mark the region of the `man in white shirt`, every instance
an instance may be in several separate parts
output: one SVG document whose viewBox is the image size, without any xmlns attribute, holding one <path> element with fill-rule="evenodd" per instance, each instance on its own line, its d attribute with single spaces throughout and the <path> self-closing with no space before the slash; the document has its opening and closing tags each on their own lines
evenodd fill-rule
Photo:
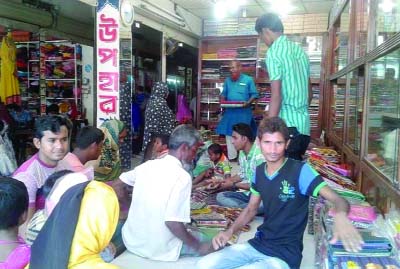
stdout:
<svg viewBox="0 0 400 269">
<path fill-rule="evenodd" d="M 204 255 L 211 250 L 210 243 L 202 243 L 186 230 L 185 223 L 190 223 L 190 199 L 192 183 L 191 176 L 182 168 L 182 162 L 190 162 L 194 159 L 200 140 L 200 133 L 192 127 L 187 125 L 180 125 L 172 132 L 169 142 L 169 154 L 163 158 L 148 161 L 128 172 L 121 174 L 120 180 L 133 187 L 132 200 L 127 220 L 122 229 L 123 241 L 128 250 L 137 255 L 154 260 L 167 261 L 176 261 L 186 248 L 190 248 L 193 254 Z"/>
</svg>

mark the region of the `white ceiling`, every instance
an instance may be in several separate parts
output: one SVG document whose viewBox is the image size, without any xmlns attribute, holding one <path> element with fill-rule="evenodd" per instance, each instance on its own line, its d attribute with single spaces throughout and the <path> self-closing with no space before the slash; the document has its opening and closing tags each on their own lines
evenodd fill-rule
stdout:
<svg viewBox="0 0 400 269">
<path fill-rule="evenodd" d="M 296 14 L 319 13 L 324 13 L 328 14 L 333 5 L 335 1 L 333 0 L 291 0 L 292 5 L 294 6 L 294 10 L 288 14 Z M 186 9 L 195 15 L 203 19 L 209 19 L 213 18 L 214 14 L 213 10 L 216 0 L 171 0 L 180 6 Z M 271 9 L 270 1 L 280 1 L 278 0 L 272 0 L 268 1 L 264 0 L 245 0 L 246 4 L 241 7 L 245 7 L 247 12 L 247 17 L 257 17 L 267 12 L 274 12 Z M 241 13 L 239 15 L 240 9 L 237 13 L 232 15 L 238 17 Z"/>
</svg>

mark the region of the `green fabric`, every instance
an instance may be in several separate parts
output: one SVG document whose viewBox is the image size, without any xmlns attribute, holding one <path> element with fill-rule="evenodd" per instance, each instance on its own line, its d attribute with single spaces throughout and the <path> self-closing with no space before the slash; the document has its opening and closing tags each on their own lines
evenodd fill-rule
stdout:
<svg viewBox="0 0 400 269">
<path fill-rule="evenodd" d="M 310 135 L 310 118 L 308 110 L 308 92 L 310 72 L 310 66 L 308 57 L 300 46 L 288 40 L 286 36 L 282 35 L 276 40 L 275 40 L 266 53 L 266 63 L 271 82 L 272 81 L 280 80 L 282 86 L 281 88 L 282 102 L 279 116 L 284 119 L 288 127 L 296 127 L 301 134 Z"/>
<path fill-rule="evenodd" d="M 104 132 L 105 138 L 101 154 L 94 168 L 95 172 L 94 180 L 107 181 L 118 179 L 122 171 L 121 167 L 121 163 L 119 153 L 119 137 L 120 133 L 124 130 L 124 123 L 121 121 L 115 119 L 104 121 L 104 123 L 99 127 Z"/>
<path fill-rule="evenodd" d="M 252 146 L 247 156 L 243 150 L 242 149 L 239 153 L 239 162 L 240 170 L 239 175 L 241 179 L 247 183 L 251 184 L 251 183 L 255 178 L 256 167 L 265 162 L 265 159 L 260 149 L 255 142 Z M 247 195 L 251 192 L 245 190 L 245 194 Z"/>
</svg>

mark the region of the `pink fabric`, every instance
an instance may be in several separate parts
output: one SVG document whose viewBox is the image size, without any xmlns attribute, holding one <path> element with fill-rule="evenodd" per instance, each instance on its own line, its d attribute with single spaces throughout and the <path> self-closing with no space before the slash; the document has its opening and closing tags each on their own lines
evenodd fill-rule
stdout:
<svg viewBox="0 0 400 269">
<path fill-rule="evenodd" d="M 6 260 L 4 262 L 0 262 L 0 269 L 22 269 L 29 263 L 30 259 L 31 251 L 29 246 L 21 239 L 17 241 L 21 244 L 13 250 L 8 256 Z M 0 240 L 0 244 L 3 244 L 7 242 L 1 241 Z"/>
<path fill-rule="evenodd" d="M 43 186 L 48 177 L 56 171 L 56 167 L 52 167 L 47 165 L 40 160 L 37 153 L 33 156 L 19 167 L 14 173 L 12 177 L 24 183 L 27 188 L 29 196 L 29 202 L 32 208 L 35 204 L 36 200 L 36 196 L 37 190 Z M 43 207 L 37 204 L 36 209 L 43 208 Z"/>
<path fill-rule="evenodd" d="M 86 175 L 89 180 L 95 179 L 94 178 L 94 171 L 93 167 L 89 167 L 85 168 L 85 166 L 81 163 L 79 159 L 75 154 L 71 153 L 67 153 L 67 154 L 62 160 L 58 162 L 57 169 L 57 171 L 64 170 L 70 170 L 74 172 L 80 172 Z"/>
<path fill-rule="evenodd" d="M 350 205 L 350 210 L 348 214 L 348 218 L 353 221 L 369 223 L 371 223 L 376 220 L 377 216 L 373 207 L 372 206 L 354 205 Z M 335 213 L 334 209 L 330 209 L 329 212 L 329 216 L 333 216 L 336 214 Z"/>
<path fill-rule="evenodd" d="M 178 109 L 176 118 L 179 123 L 187 123 L 185 122 L 192 119 L 192 115 L 187 103 L 186 99 L 184 95 L 180 94 L 179 96 L 178 94 Z"/>
</svg>

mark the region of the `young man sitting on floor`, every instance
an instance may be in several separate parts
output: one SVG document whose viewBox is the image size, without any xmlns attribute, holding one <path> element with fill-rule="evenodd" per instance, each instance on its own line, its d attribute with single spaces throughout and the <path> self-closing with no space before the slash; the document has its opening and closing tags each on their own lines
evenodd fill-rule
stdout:
<svg viewBox="0 0 400 269">
<path fill-rule="evenodd" d="M 216 198 L 219 205 L 229 207 L 245 208 L 250 200 L 250 181 L 254 178 L 256 167 L 265 161 L 264 156 L 263 156 L 259 147 L 255 142 L 255 137 L 250 126 L 243 123 L 239 123 L 233 126 L 232 139 L 233 146 L 239 151 L 239 162 L 240 170 L 239 174 L 227 179 L 223 180 L 220 186 L 224 190 L 231 190 L 218 193 Z M 236 191 L 238 190 L 244 190 L 242 191 Z"/>
<path fill-rule="evenodd" d="M 258 129 L 258 136 L 260 140 L 260 147 L 267 162 L 257 166 L 256 175 L 251 184 L 251 197 L 248 205 L 227 231 L 220 232 L 212 241 L 214 249 L 223 248 L 234 233 L 254 218 L 262 200 L 264 207 L 264 221 L 258 228 L 254 238 L 243 244 L 237 244 L 206 256 L 197 263 L 197 269 L 254 268 L 295 269 L 300 268 L 303 246 L 303 235 L 307 222 L 309 196 L 321 196 L 333 204 L 336 212 L 334 219 L 332 243 L 341 239 L 347 251 L 357 251 L 361 249 L 362 239 L 347 217 L 349 206 L 348 202 L 339 196 L 331 189 L 327 185 L 315 170 L 305 163 L 285 157 L 285 150 L 289 143 L 289 131 L 282 119 L 275 117 L 262 120 Z"/>
</svg>

